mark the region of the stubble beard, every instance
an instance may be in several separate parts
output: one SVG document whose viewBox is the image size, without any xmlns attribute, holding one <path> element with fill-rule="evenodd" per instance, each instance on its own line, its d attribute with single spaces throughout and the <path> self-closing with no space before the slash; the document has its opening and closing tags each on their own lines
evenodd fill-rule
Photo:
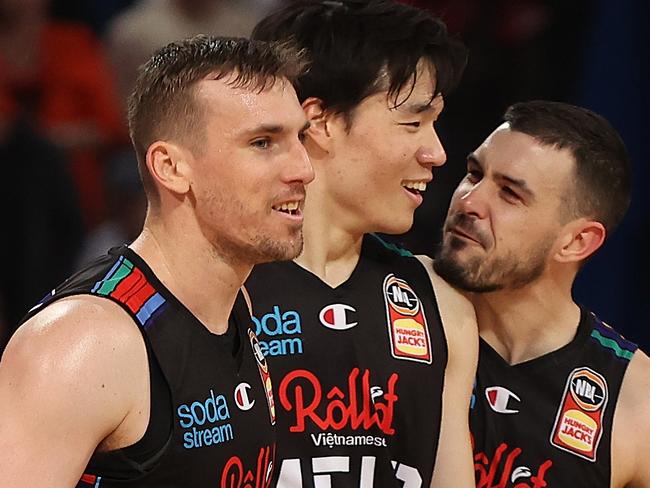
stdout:
<svg viewBox="0 0 650 488">
<path fill-rule="evenodd" d="M 302 229 L 296 232 L 295 237 L 284 240 L 276 239 L 267 236 L 259 235 L 254 236 L 248 243 L 235 242 L 226 238 L 216 238 L 212 245 L 216 254 L 228 261 L 252 266 L 264 263 L 278 261 L 288 261 L 293 259 L 299 255 L 302 251 L 303 245 L 303 240 Z"/>
<path fill-rule="evenodd" d="M 252 266 L 267 262 L 292 260 L 302 252 L 303 244 L 303 238 L 302 225 L 289 229 L 287 237 L 283 238 L 270 236 L 270 232 L 258 229 L 258 233 L 248 232 L 241 234 L 225 232 L 221 229 L 211 229 L 206 225 L 204 229 L 205 234 L 212 246 L 215 257 L 223 261 L 239 266 Z M 222 196 L 212 193 L 205 200 L 210 204 L 206 206 L 218 209 L 206 222 L 218 219 L 218 215 L 228 213 L 241 216 L 238 225 L 247 225 L 241 223 L 246 217 L 246 206 L 240 203 L 234 204 Z"/>
<path fill-rule="evenodd" d="M 453 236 L 444 241 L 436 256 L 433 267 L 436 272 L 446 281 L 454 287 L 467 292 L 480 293 L 487 293 L 507 289 L 515 290 L 534 282 L 542 275 L 546 267 L 547 257 L 552 243 L 547 240 L 527 256 L 522 258 L 509 253 L 504 256 L 491 259 L 487 257 L 476 256 L 464 261 L 460 260 L 459 253 L 468 245 Z"/>
<path fill-rule="evenodd" d="M 260 237 L 251 247 L 252 251 L 249 258 L 255 259 L 255 264 L 278 261 L 289 261 L 299 256 L 303 248 L 303 237 L 302 228 L 296 232 L 296 236 L 286 240 L 273 239 L 266 237 Z"/>
</svg>

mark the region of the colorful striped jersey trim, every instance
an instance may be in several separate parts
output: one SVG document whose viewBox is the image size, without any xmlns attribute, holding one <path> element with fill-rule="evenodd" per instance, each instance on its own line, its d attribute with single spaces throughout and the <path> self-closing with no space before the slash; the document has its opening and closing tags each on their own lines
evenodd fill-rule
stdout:
<svg viewBox="0 0 650 488">
<path fill-rule="evenodd" d="M 637 345 L 627 340 L 613 329 L 593 314 L 592 314 L 594 321 L 594 327 L 591 333 L 591 338 L 597 342 L 603 347 L 610 350 L 620 359 L 626 361 L 630 361 L 638 347 Z"/>
<path fill-rule="evenodd" d="M 140 269 L 136 267 L 125 256 L 120 256 L 116 262 L 103 279 L 97 282 L 90 293 L 111 298 L 127 306 L 136 317 L 142 327 L 147 328 L 152 318 L 162 311 L 166 301 L 149 282 Z"/>
<path fill-rule="evenodd" d="M 373 233 L 374 234 L 369 234 L 373 237 L 385 248 L 403 257 L 414 257 L 414 255 L 408 250 L 400 247 L 392 243 L 387 242 L 377 235 Z"/>
</svg>

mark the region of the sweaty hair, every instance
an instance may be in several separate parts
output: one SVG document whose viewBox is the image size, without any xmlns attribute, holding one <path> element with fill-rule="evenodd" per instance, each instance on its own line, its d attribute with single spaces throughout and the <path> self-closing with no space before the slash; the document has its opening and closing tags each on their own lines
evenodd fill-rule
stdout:
<svg viewBox="0 0 650 488">
<path fill-rule="evenodd" d="M 511 105 L 507 110 L 503 119 L 509 123 L 511 130 L 527 134 L 542 144 L 570 151 L 575 161 L 575 170 L 571 187 L 573 194 L 568 196 L 569 210 L 574 217 L 584 217 L 597 220 L 603 224 L 608 234 L 614 230 L 623 218 L 630 204 L 631 198 L 631 165 L 625 145 L 616 130 L 602 117 L 586 109 L 558 102 L 540 101 L 532 101 Z"/>
<path fill-rule="evenodd" d="M 435 67 L 436 81 L 434 96 L 439 93 L 445 95 L 457 84 L 465 67 L 467 58 L 466 49 L 460 42 L 450 38 L 444 24 L 423 10 L 387 0 L 295 0 L 291 4 L 261 20 L 253 30 L 252 39 L 267 40 L 294 39 L 299 46 L 307 50 L 311 63 L 310 70 L 298 79 L 297 91 L 300 102 L 311 96 L 321 99 L 324 108 L 334 113 L 342 113 L 349 117 L 356 106 L 369 96 L 386 89 L 395 107 L 408 98 L 416 82 L 420 59 Z M 404 88 L 407 96 L 399 95 Z"/>
<path fill-rule="evenodd" d="M 303 72 L 306 66 L 304 54 L 289 43 L 269 43 L 239 38 L 214 37 L 199 35 L 192 38 L 169 44 L 157 51 L 139 70 L 139 75 L 134 89 L 128 100 L 128 119 L 130 134 L 138 159 L 138 166 L 145 191 L 150 201 L 158 196 L 145 163 L 147 150 L 154 141 L 175 139 L 196 148 L 203 132 L 201 126 L 205 110 L 195 99 L 195 89 L 198 82 L 204 79 L 226 79 L 229 86 L 261 92 L 272 87 L 277 80 L 286 80 L 291 83 Z"/>
</svg>

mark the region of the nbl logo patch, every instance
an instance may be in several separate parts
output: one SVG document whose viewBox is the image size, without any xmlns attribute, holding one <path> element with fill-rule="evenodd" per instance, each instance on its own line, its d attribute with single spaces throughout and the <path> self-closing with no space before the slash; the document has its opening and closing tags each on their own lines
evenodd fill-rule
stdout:
<svg viewBox="0 0 650 488">
<path fill-rule="evenodd" d="M 551 442 L 554 446 L 595 463 L 597 450 L 602 434 L 602 428 L 604 412 L 608 397 L 608 389 L 606 380 L 599 374 L 587 367 L 582 367 L 572 371 L 567 380 L 563 397 L 556 419 L 551 438 Z"/>
<path fill-rule="evenodd" d="M 432 358 L 430 339 L 425 315 L 420 300 L 407 282 L 394 276 L 393 274 L 388 274 L 384 280 L 383 289 L 386 307 L 388 328 L 391 347 L 391 355 L 397 359 L 403 359 L 431 364 Z"/>
<path fill-rule="evenodd" d="M 258 338 L 253 331 L 249 329 L 248 332 L 250 342 L 260 375 L 267 399 L 271 424 L 274 425 L 276 420 L 275 407 L 272 388 L 272 384 L 267 362 L 265 357 L 262 352 Z"/>
</svg>

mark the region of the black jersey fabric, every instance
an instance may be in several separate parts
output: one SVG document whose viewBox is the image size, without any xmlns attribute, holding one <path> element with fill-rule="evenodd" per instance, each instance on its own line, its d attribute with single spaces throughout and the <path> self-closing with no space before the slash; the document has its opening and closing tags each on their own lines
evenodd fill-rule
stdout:
<svg viewBox="0 0 650 488">
<path fill-rule="evenodd" d="M 272 263 L 255 267 L 246 285 L 252 299 L 254 326 L 274 377 L 278 420 L 278 463 L 275 473 L 275 484 L 283 488 L 312 487 L 360 488 L 383 487 L 417 488 L 429 486 L 439 437 L 444 372 L 447 362 L 447 347 L 431 279 L 423 264 L 409 253 L 384 242 L 374 235 L 366 235 L 363 241 L 360 259 L 350 278 L 334 289 L 294 262 Z"/>
<path fill-rule="evenodd" d="M 58 299 L 74 295 L 91 295 L 108 299 L 120 305 L 130 316 L 143 335 L 148 355 L 152 395 L 150 422 L 144 437 L 134 445 L 116 451 L 95 453 L 77 488 L 137 487 L 245 487 L 265 488 L 270 485 L 275 453 L 275 414 L 268 366 L 250 325 L 250 315 L 244 299 L 240 292 L 230 318 L 228 332 L 223 335 L 213 334 L 190 313 L 159 281 L 143 260 L 127 247 L 114 249 L 69 279 L 45 297 L 29 314 L 29 318 Z"/>
<path fill-rule="evenodd" d="M 582 308 L 580 321 L 574 340 L 558 350 L 526 362 L 510 366 L 484 341 L 480 341 L 479 363 L 470 416 L 470 423 L 473 437 L 475 474 L 478 488 L 608 488 L 611 481 L 611 445 L 612 423 L 624 374 L 637 346 L 626 340 L 592 313 Z"/>
</svg>

